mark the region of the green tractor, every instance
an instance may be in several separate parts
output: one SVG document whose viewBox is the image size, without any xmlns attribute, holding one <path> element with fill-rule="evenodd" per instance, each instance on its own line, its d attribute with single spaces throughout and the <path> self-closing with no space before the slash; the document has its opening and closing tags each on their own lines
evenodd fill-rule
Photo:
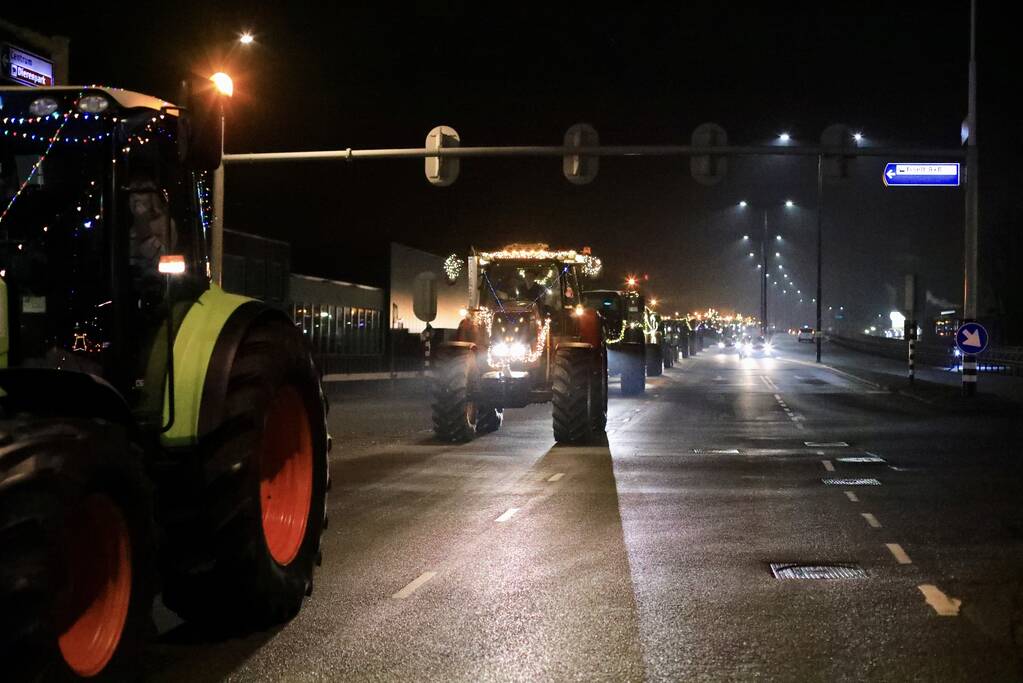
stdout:
<svg viewBox="0 0 1023 683">
<path fill-rule="evenodd" d="M 644 393 L 647 364 L 646 306 L 643 295 L 636 291 L 589 290 L 583 296 L 586 307 L 600 312 L 605 321 L 606 333 L 605 341 L 608 357 L 608 371 L 610 375 L 620 375 L 620 387 L 623 395 L 632 396 Z"/>
<path fill-rule="evenodd" d="M 4 634 L 0 648 L 9 680 L 135 677 L 157 594 L 184 619 L 256 628 L 290 619 L 311 592 L 314 567 L 319 564 L 329 478 L 325 401 L 306 341 L 285 314 L 256 301 L 226 293 L 211 281 L 209 175 L 221 162 L 223 105 L 213 88 L 191 88 L 179 106 L 131 91 L 92 87 L 0 88 L 0 630 Z"/>
</svg>

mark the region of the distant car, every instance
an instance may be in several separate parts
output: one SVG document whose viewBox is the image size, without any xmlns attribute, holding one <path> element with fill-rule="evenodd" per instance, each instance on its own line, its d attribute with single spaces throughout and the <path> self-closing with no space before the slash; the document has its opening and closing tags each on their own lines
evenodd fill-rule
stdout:
<svg viewBox="0 0 1023 683">
<path fill-rule="evenodd" d="M 799 330 L 797 337 L 797 342 L 814 342 L 815 336 L 814 329 L 808 327 L 804 327 Z"/>
<path fill-rule="evenodd" d="M 746 340 L 740 345 L 739 350 L 740 357 L 744 358 L 749 357 L 769 357 L 773 351 L 773 346 L 761 336 L 755 338 Z"/>
</svg>

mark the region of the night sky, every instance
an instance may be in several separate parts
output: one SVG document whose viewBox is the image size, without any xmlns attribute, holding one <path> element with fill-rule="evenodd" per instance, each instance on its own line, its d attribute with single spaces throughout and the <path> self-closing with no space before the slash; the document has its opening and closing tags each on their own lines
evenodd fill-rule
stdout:
<svg viewBox="0 0 1023 683">
<path fill-rule="evenodd" d="M 384 10 L 368 5 L 290 3 L 254 9 L 251 3 L 136 3 L 118 12 L 93 2 L 34 16 L 4 9 L 5 18 L 40 31 L 72 37 L 72 80 L 119 85 L 173 99 L 181 74 L 223 68 L 235 75 L 237 93 L 228 124 L 228 152 L 338 148 L 421 147 L 428 129 L 443 123 L 458 129 L 463 145 L 558 144 L 571 123 L 588 121 L 608 144 L 687 144 L 694 126 L 709 120 L 723 125 L 733 143 L 766 144 L 785 130 L 797 141 L 816 142 L 826 124 L 840 122 L 862 131 L 870 143 L 956 147 L 966 112 L 969 4 L 965 2 L 849 4 L 821 3 L 666 3 L 608 9 L 558 3 L 558 8 L 461 2 L 416 4 Z M 740 236 L 760 225 L 761 215 L 737 211 L 739 198 L 767 207 L 771 235 L 782 233 L 782 261 L 805 295 L 815 286 L 815 161 L 776 157 L 733 161 L 723 183 L 707 188 L 691 180 L 687 158 L 604 159 L 594 184 L 574 187 L 562 178 L 560 159 L 463 160 L 460 179 L 450 188 L 433 188 L 424 179 L 421 160 L 290 164 L 228 170 L 226 226 L 292 242 L 294 269 L 303 273 L 384 285 L 386 245 L 391 240 L 443 254 L 516 241 L 545 241 L 556 247 L 590 245 L 605 261 L 609 285 L 630 272 L 650 274 L 649 289 L 676 311 L 708 306 L 756 311 L 758 281 Z M 825 190 L 825 305 L 846 305 L 855 321 L 890 311 L 905 273 L 914 272 L 937 299 L 961 301 L 963 191 L 951 189 L 885 189 L 881 183 L 882 160 L 863 159 L 848 180 L 828 183 Z M 980 3 L 978 45 L 981 164 L 982 314 L 1005 317 L 1023 289 L 1013 258 L 1022 253 L 1019 174 L 1009 172 L 1020 145 L 1019 123 L 1009 121 L 1007 93 L 1017 91 L 1015 37 L 996 3 Z M 231 46 L 241 30 L 252 29 L 258 42 L 246 51 Z M 791 322 L 811 322 L 809 295 L 803 313 L 790 315 Z M 790 197 L 799 207 L 787 212 L 779 206 Z"/>
</svg>

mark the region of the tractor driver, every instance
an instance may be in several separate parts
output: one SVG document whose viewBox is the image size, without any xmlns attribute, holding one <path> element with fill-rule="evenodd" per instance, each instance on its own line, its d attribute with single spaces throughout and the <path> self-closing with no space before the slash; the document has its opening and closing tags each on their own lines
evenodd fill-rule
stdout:
<svg viewBox="0 0 1023 683">
<path fill-rule="evenodd" d="M 128 186 L 128 203 L 132 218 L 132 222 L 129 230 L 130 248 L 130 262 L 137 278 L 158 273 L 159 260 L 162 255 L 171 253 L 176 245 L 177 235 L 175 223 L 169 215 L 169 204 L 166 191 L 158 188 L 154 181 L 144 178 L 135 178 Z"/>
</svg>

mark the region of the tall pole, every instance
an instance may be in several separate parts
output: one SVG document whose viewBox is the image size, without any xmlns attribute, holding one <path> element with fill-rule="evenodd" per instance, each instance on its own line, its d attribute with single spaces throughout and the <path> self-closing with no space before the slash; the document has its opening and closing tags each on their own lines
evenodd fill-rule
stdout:
<svg viewBox="0 0 1023 683">
<path fill-rule="evenodd" d="M 761 243 L 762 272 L 761 279 L 761 288 L 762 292 L 761 301 L 761 310 L 762 334 L 766 339 L 768 332 L 767 307 L 768 295 L 767 248 L 768 232 L 767 211 L 765 207 L 763 210 L 763 233 Z"/>
<path fill-rule="evenodd" d="M 222 285 L 223 243 L 224 182 L 223 139 L 225 128 L 225 117 L 222 111 L 220 120 L 221 130 L 221 163 L 213 173 L 213 218 L 212 216 L 210 253 L 211 261 L 211 279 L 218 286 Z"/>
<path fill-rule="evenodd" d="M 963 322 L 971 322 L 977 319 L 978 257 L 978 163 L 976 97 L 976 0 L 971 0 L 969 81 L 968 92 L 966 179 L 965 235 L 964 256 L 964 291 Z M 977 375 L 977 358 L 975 354 L 964 354 L 962 366 L 962 389 L 964 395 L 971 396 L 976 393 Z"/>
<path fill-rule="evenodd" d="M 822 245 L 823 195 L 823 175 L 822 171 L 823 161 L 823 154 L 819 154 L 817 160 L 817 273 L 816 296 L 816 332 L 814 336 L 816 349 L 816 362 L 821 363 L 822 336 L 821 332 L 822 326 Z"/>
</svg>

